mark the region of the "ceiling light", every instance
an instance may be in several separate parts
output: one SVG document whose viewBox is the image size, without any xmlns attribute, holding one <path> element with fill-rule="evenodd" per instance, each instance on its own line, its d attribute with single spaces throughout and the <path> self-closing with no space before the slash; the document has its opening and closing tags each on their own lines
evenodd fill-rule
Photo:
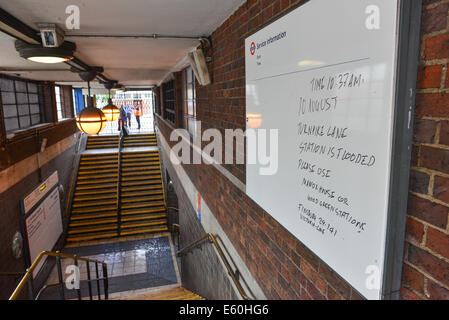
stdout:
<svg viewBox="0 0 449 320">
<path fill-rule="evenodd" d="M 58 63 L 66 61 L 71 59 L 74 57 L 73 54 L 76 49 L 76 45 L 74 43 L 65 41 L 60 47 L 43 47 L 40 45 L 29 44 L 24 42 L 20 40 L 15 40 L 15 46 L 21 57 L 27 59 L 31 61 L 42 63 Z"/>
</svg>

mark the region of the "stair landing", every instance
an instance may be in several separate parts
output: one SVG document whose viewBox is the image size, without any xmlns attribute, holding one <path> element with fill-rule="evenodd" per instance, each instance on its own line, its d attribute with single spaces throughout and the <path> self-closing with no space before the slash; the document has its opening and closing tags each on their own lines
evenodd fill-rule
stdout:
<svg viewBox="0 0 449 320">
<path fill-rule="evenodd" d="M 204 298 L 180 286 L 176 287 L 170 288 L 164 288 L 149 290 L 145 292 L 139 293 L 123 294 L 118 297 L 111 299 L 114 300 L 205 300 Z"/>
</svg>

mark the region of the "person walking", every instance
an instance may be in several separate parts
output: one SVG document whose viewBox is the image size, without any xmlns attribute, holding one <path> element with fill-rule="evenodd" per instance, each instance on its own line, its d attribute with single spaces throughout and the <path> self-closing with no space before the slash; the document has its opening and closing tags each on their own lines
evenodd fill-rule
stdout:
<svg viewBox="0 0 449 320">
<path fill-rule="evenodd" d="M 142 115 L 142 105 L 140 101 L 139 100 L 136 104 L 135 108 L 134 106 L 136 120 L 138 125 L 138 130 L 142 129 L 141 128 L 140 118 Z"/>
<path fill-rule="evenodd" d="M 127 122 L 127 115 L 125 109 L 123 105 L 121 105 L 119 109 L 120 112 L 118 124 L 118 131 L 120 131 L 121 127 L 120 127 L 121 125 L 125 126 L 127 125 L 126 120 Z"/>
<path fill-rule="evenodd" d="M 128 128 L 132 129 L 131 128 L 131 119 L 134 108 L 134 107 L 128 104 L 124 108 L 126 112 L 126 118 L 125 122 L 129 123 L 128 124 Z"/>
</svg>

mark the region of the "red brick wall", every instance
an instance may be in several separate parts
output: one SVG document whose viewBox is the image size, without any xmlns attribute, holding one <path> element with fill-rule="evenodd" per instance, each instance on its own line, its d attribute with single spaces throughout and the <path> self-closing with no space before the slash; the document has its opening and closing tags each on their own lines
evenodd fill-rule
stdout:
<svg viewBox="0 0 449 320">
<path fill-rule="evenodd" d="M 420 57 L 420 66 L 418 76 L 414 137 L 406 236 L 405 262 L 403 272 L 403 278 L 402 299 L 449 299 L 449 226 L 448 222 L 449 200 L 449 76 L 448 70 L 449 54 L 449 29 L 448 22 L 449 2 L 440 0 L 423 0 L 422 29 L 422 41 Z"/>
<path fill-rule="evenodd" d="M 449 201 L 449 74 L 447 70 L 449 51 L 448 0 L 423 0 L 422 38 L 412 165 L 403 279 L 401 294 L 402 299 L 449 299 L 449 227 L 448 223 Z M 286 230 L 212 166 L 202 165 L 186 165 L 184 168 L 234 245 L 234 246 L 269 299 L 357 299 L 362 298 L 355 290 Z M 212 62 L 207 64 L 213 80 L 211 85 L 197 88 L 197 118 L 202 121 L 203 130 L 210 127 L 219 129 L 238 128 L 245 129 L 245 86 L 244 39 L 275 19 L 304 2 L 299 0 L 248 0 L 211 35 L 212 48 L 205 54 L 212 57 Z M 245 165 L 225 165 L 227 169 L 239 179 L 245 183 Z M 170 128 L 158 120 L 162 134 L 169 140 Z"/>
</svg>

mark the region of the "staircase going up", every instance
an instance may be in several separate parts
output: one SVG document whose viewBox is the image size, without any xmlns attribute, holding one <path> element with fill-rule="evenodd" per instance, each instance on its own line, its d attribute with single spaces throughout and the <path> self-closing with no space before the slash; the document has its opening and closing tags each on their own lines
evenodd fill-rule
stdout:
<svg viewBox="0 0 449 320">
<path fill-rule="evenodd" d="M 158 150 L 153 151 L 135 152 L 126 152 L 122 153 L 121 164 L 121 180 L 120 185 L 121 195 L 120 202 L 122 235 L 131 235 L 140 233 L 168 231 L 167 225 L 165 199 L 161 174 L 159 154 Z"/>
<path fill-rule="evenodd" d="M 80 165 L 73 200 L 67 240 L 69 242 L 73 241 L 90 240 L 107 237 L 114 237 L 118 235 L 117 231 L 118 223 L 117 200 L 118 162 L 118 153 L 108 153 L 106 154 L 86 154 L 81 156 Z"/>
<path fill-rule="evenodd" d="M 152 151 L 126 152 L 118 153 L 82 154 L 72 204 L 71 213 L 67 237 L 67 243 L 82 241 L 168 231 L 167 222 L 165 198 L 161 173 L 159 152 L 155 147 Z"/>
<path fill-rule="evenodd" d="M 134 147 L 144 147 L 157 146 L 156 134 L 152 133 L 150 134 L 138 134 L 127 136 L 129 137 L 124 137 L 123 143 L 123 147 L 125 148 Z"/>
<path fill-rule="evenodd" d="M 119 140 L 119 136 L 117 135 L 109 135 L 107 136 L 90 136 L 88 137 L 86 149 L 98 149 L 113 148 L 117 148 L 118 146 Z"/>
<path fill-rule="evenodd" d="M 138 294 L 132 294 L 120 297 L 115 299 L 124 300 L 205 300 L 204 298 L 182 287 L 175 287 L 177 288 L 154 290 Z"/>
</svg>

